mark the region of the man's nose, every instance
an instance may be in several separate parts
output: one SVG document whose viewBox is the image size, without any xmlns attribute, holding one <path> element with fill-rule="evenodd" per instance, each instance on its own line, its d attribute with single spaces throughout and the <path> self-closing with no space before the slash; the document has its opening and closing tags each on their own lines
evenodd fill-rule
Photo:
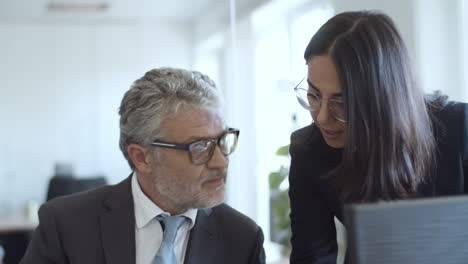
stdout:
<svg viewBox="0 0 468 264">
<path fill-rule="evenodd" d="M 207 167 L 215 169 L 226 168 L 228 167 L 229 159 L 227 156 L 224 156 L 219 147 L 220 146 L 215 146 L 214 152 L 211 158 L 207 163 Z"/>
</svg>

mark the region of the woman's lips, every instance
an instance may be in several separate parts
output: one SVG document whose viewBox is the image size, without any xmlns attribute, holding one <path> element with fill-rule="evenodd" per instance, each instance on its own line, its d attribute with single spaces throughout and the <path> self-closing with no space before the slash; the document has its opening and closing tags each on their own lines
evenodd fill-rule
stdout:
<svg viewBox="0 0 468 264">
<path fill-rule="evenodd" d="M 321 128 L 322 134 L 325 138 L 330 139 L 335 139 L 339 137 L 342 133 L 342 131 L 337 131 L 329 130 Z"/>
</svg>

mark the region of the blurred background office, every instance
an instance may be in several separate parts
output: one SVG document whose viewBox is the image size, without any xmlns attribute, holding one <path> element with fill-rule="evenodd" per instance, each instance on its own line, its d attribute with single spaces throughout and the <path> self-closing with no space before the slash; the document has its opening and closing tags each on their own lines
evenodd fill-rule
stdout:
<svg viewBox="0 0 468 264">
<path fill-rule="evenodd" d="M 46 200 L 50 178 L 57 173 L 57 168 L 67 168 L 67 173 L 78 180 L 103 177 L 108 184 L 118 183 L 130 174 L 130 170 L 119 149 L 118 107 L 124 93 L 134 81 L 150 69 L 163 66 L 182 67 L 201 71 L 211 76 L 224 91 L 228 124 L 241 130 L 239 149 L 231 158 L 227 197 L 229 204 L 257 221 L 263 227 L 267 240 L 265 245 L 268 262 L 276 261 L 288 252 L 279 243 L 286 245 L 288 230 L 283 230 L 287 219 L 287 208 L 276 202 L 287 190 L 287 169 L 289 161 L 278 148 L 287 145 L 291 131 L 311 123 L 310 115 L 297 104 L 292 88 L 307 74 L 302 52 L 314 32 L 329 18 L 338 12 L 360 9 L 379 9 L 394 19 L 408 46 L 421 84 L 426 91 L 442 90 L 454 100 L 468 101 L 468 8 L 467 0 L 170 0 L 0 0 L 0 219 L 31 212 Z"/>
</svg>

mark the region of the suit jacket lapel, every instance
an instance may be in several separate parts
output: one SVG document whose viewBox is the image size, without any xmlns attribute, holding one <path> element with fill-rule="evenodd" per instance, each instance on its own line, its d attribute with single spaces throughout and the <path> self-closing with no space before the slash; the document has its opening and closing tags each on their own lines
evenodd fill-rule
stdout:
<svg viewBox="0 0 468 264">
<path fill-rule="evenodd" d="M 131 190 L 131 175 L 127 179 L 115 186 L 115 188 L 104 202 L 104 208 L 100 220 L 102 235 L 102 241 L 106 263 L 111 264 L 130 264 L 135 263 L 135 228 L 134 209 L 133 198 Z"/>
<path fill-rule="evenodd" d="M 222 263 L 222 259 L 218 256 L 223 252 L 219 252 L 217 243 L 220 234 L 216 231 L 217 227 L 213 217 L 210 217 L 212 210 L 210 209 L 199 209 L 195 225 L 191 231 L 184 262 L 186 264 L 195 264 L 199 263 L 208 264 L 217 264 Z"/>
</svg>

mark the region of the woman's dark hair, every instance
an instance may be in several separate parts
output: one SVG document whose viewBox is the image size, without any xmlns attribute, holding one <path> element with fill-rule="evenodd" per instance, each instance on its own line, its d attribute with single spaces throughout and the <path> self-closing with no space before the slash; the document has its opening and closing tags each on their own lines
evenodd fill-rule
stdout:
<svg viewBox="0 0 468 264">
<path fill-rule="evenodd" d="M 305 51 L 304 57 L 307 63 L 315 56 L 329 55 L 334 63 L 339 77 L 346 109 L 347 124 L 346 129 L 347 140 L 342 159 L 338 166 L 323 177 L 331 182 L 340 193 L 343 200 L 350 202 L 362 201 L 393 200 L 407 197 L 416 192 L 419 184 L 425 181 L 431 170 L 435 154 L 435 144 L 428 105 L 423 92 L 415 83 L 407 50 L 403 41 L 392 20 L 384 14 L 374 11 L 343 12 L 328 20 L 311 39 Z"/>
</svg>

